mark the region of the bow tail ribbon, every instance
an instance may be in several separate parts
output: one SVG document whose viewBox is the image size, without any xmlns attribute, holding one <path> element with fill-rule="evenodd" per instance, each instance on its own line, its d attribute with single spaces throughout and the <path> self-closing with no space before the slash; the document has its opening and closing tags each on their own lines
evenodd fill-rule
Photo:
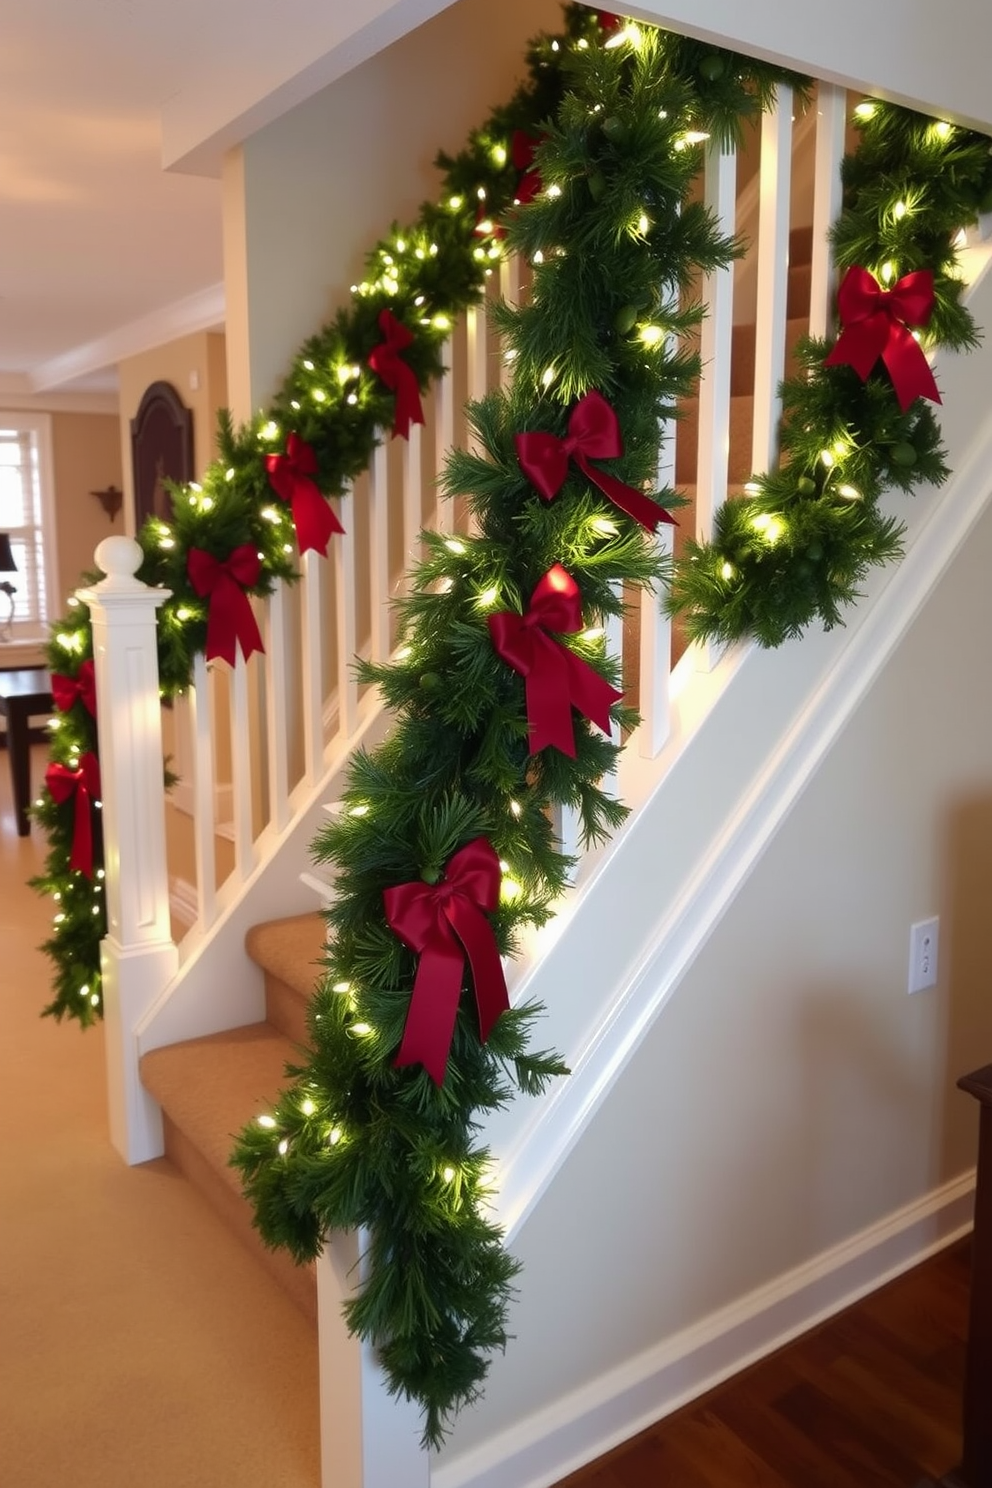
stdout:
<svg viewBox="0 0 992 1488">
<path fill-rule="evenodd" d="M 578 455 L 575 462 L 590 482 L 597 486 L 607 499 L 649 531 L 654 532 L 660 523 L 676 525 L 675 518 L 664 508 L 652 501 L 642 492 L 625 484 L 611 474 L 595 469 L 584 455 Z"/>
<path fill-rule="evenodd" d="M 550 745 L 573 759 L 576 754 L 572 707 L 594 722 L 610 737 L 612 730 L 610 707 L 623 696 L 585 661 L 559 642 L 542 632 L 533 631 L 533 662 L 525 677 L 525 695 L 529 732 L 530 753 L 537 753 Z"/>
<path fill-rule="evenodd" d="M 246 593 L 234 578 L 225 574 L 219 579 L 210 596 L 207 625 L 206 660 L 220 658 L 233 667 L 236 660 L 236 651 L 239 644 L 246 662 L 254 651 L 263 652 L 264 648 L 257 621 Z"/>
<path fill-rule="evenodd" d="M 311 549 L 326 557 L 329 540 L 333 534 L 344 534 L 344 528 L 330 505 L 312 481 L 303 478 L 295 480 L 291 497 L 291 509 L 299 550 L 301 554 Z"/>
<path fill-rule="evenodd" d="M 51 689 L 54 702 L 59 711 L 68 712 L 74 705 L 76 701 L 81 701 L 91 716 L 96 717 L 96 694 L 94 661 L 89 658 L 82 663 L 76 676 L 72 677 L 64 674 L 51 673 Z"/>
<path fill-rule="evenodd" d="M 413 333 L 388 310 L 384 308 L 379 317 L 379 325 L 386 338 L 384 342 L 373 349 L 368 358 L 368 364 L 389 390 L 395 394 L 393 435 L 409 438 L 411 424 L 425 424 L 417 376 L 399 353 L 414 342 Z"/>
<path fill-rule="evenodd" d="M 898 323 L 891 325 L 885 347 L 882 353 L 882 359 L 889 373 L 903 413 L 917 397 L 923 397 L 940 404 L 942 400 L 931 367 L 923 350 L 906 326 Z"/>
<path fill-rule="evenodd" d="M 532 663 L 525 676 L 525 697 L 529 734 L 529 750 L 534 755 L 550 745 L 573 759 L 576 753 L 571 707 L 571 681 L 564 648 L 542 632 L 533 631 Z"/>
<path fill-rule="evenodd" d="M 515 205 L 525 205 L 535 200 L 543 189 L 543 180 L 540 172 L 533 164 L 536 151 L 546 136 L 533 137 L 528 135 L 524 131 L 516 130 L 512 138 L 511 147 L 511 156 L 513 164 L 519 175 L 514 195 Z"/>
<path fill-rule="evenodd" d="M 420 1062 L 439 1087 L 443 1082 L 460 999 L 465 957 L 454 935 L 449 930 L 436 936 L 421 952 L 402 1040 L 395 1062 L 397 1068 Z"/>
<path fill-rule="evenodd" d="M 92 879 L 93 871 L 93 841 L 91 804 L 100 794 L 100 777 L 97 757 L 91 751 L 81 758 L 79 768 L 75 770 L 63 765 L 52 764 L 46 772 L 46 784 L 53 799 L 61 805 L 74 796 L 74 827 L 69 867 Z"/>
</svg>

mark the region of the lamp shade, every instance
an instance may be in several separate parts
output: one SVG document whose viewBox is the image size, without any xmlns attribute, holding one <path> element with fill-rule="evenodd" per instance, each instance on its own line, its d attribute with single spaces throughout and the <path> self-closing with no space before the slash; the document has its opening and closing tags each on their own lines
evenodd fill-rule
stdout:
<svg viewBox="0 0 992 1488">
<path fill-rule="evenodd" d="M 17 572 L 17 566 L 12 553 L 10 537 L 5 533 L 0 533 L 0 572 Z"/>
</svg>

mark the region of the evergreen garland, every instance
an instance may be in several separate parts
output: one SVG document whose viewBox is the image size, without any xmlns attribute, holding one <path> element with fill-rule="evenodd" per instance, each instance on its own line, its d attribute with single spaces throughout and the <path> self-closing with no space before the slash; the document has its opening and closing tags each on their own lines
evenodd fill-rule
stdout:
<svg viewBox="0 0 992 1488">
<path fill-rule="evenodd" d="M 234 1154 L 263 1239 L 303 1261 L 316 1257 L 329 1229 L 361 1229 L 367 1236 L 362 1287 L 345 1307 L 349 1328 L 377 1347 L 391 1389 L 424 1407 L 424 1444 L 438 1447 L 456 1409 L 478 1396 L 492 1350 L 506 1344 L 506 1316 L 516 1268 L 487 1212 L 488 1154 L 476 1137 L 480 1118 L 519 1091 L 535 1095 L 565 1070 L 556 1054 L 527 1052 L 538 1006 L 506 1011 L 483 1043 L 467 972 L 443 1081 L 397 1061 L 418 960 L 389 925 L 383 895 L 398 885 L 441 883 L 451 856 L 482 836 L 494 846 L 503 870 L 501 897 L 490 922 L 501 954 L 512 955 L 518 930 L 549 918 L 570 868 L 550 825 L 557 807 L 575 808 L 587 842 L 612 834 L 626 812 L 598 783 L 614 765 L 619 745 L 576 716 L 574 758 L 552 747 L 530 753 L 524 682 L 495 652 L 487 620 L 498 611 L 524 612 L 541 577 L 560 563 L 579 585 L 585 626 L 570 648 L 611 683 L 619 670 L 604 648 L 601 620 L 621 612 L 621 585 L 657 586 L 667 575 L 659 547 L 639 524 L 610 504 L 573 465 L 556 500 L 542 501 L 520 467 L 515 436 L 534 430 L 565 437 L 576 400 L 596 389 L 618 414 L 626 450 L 609 470 L 637 491 L 654 491 L 659 425 L 699 376 L 698 357 L 675 346 L 702 313 L 681 300 L 694 272 L 726 264 L 738 249 L 688 197 L 701 157 L 692 139 L 755 108 L 775 74 L 724 54 L 714 77 L 722 93 L 715 120 L 703 106 L 698 73 L 684 76 L 671 64 L 670 38 L 647 28 L 619 35 L 614 46 L 584 35 L 565 53 L 568 86 L 553 117 L 543 122 L 534 161 L 543 186 L 529 206 L 506 217 L 507 243 L 534 266 L 529 305 L 495 311 L 513 373 L 512 387 L 468 407 L 481 453 L 453 450 L 442 478 L 444 495 L 467 497 L 474 519 L 473 536 L 425 535 L 426 556 L 413 573 L 411 595 L 399 603 L 400 649 L 392 665 L 362 666 L 361 679 L 379 685 L 396 718 L 387 743 L 353 760 L 340 816 L 317 837 L 315 855 L 336 870 L 326 968 L 309 1010 L 310 1049 L 275 1105 L 242 1130 Z M 637 723 L 629 707 L 613 706 L 614 733 Z M 680 499 L 666 489 L 651 498 L 669 508 Z"/>
<path fill-rule="evenodd" d="M 183 691 L 206 635 L 206 606 L 187 578 L 191 548 L 221 559 L 243 543 L 263 554 L 255 595 L 294 575 L 292 522 L 269 484 L 265 460 L 294 432 L 315 450 L 320 490 L 335 495 L 364 468 L 393 411 L 393 396 L 368 366 L 385 308 L 416 332 L 406 358 L 421 387 L 440 372 L 440 349 L 455 316 L 480 297 L 506 242 L 534 265 L 530 306 L 495 311 L 514 369 L 513 387 L 469 408 L 481 453 L 451 452 L 443 491 L 468 498 L 476 522 L 472 537 L 425 536 L 425 553 L 400 612 L 401 648 L 393 665 L 361 668 L 397 715 L 390 740 L 353 761 L 342 812 L 314 846 L 337 873 L 326 966 L 309 1013 L 312 1044 L 276 1105 L 241 1132 L 234 1155 L 264 1239 L 304 1261 L 316 1255 L 329 1228 L 361 1228 L 368 1236 L 361 1289 L 347 1307 L 349 1327 L 378 1348 L 391 1388 L 422 1403 L 425 1444 L 439 1445 L 456 1409 L 479 1394 L 491 1350 L 504 1346 L 515 1267 L 485 1206 L 489 1156 L 477 1143 L 478 1119 L 519 1092 L 538 1094 L 565 1069 L 554 1052 L 528 1050 L 537 1006 L 505 1011 L 483 1044 L 466 977 L 442 1084 L 417 1066 L 395 1067 L 418 959 L 388 926 L 383 891 L 412 881 L 439 884 L 453 855 L 484 836 L 502 859 L 502 895 L 490 921 L 501 954 L 512 955 L 519 929 L 548 919 L 570 868 L 549 825 L 556 807 L 576 809 L 586 842 L 608 837 L 626 813 L 599 785 L 619 746 L 576 716 L 574 758 L 551 747 L 529 754 L 524 682 L 494 652 L 487 621 L 496 609 L 521 613 L 542 576 L 560 562 L 578 583 L 586 629 L 567 645 L 607 681 L 618 680 L 599 628 L 625 583 L 656 586 L 670 576 L 655 544 L 572 468 L 555 501 L 543 502 L 520 470 L 515 436 L 533 430 L 565 436 L 576 400 L 595 388 L 618 414 L 625 450 L 609 472 L 668 509 L 680 503 L 673 491 L 654 492 L 658 424 L 692 388 L 699 361 L 677 345 L 700 318 L 683 293 L 697 271 L 718 267 L 739 251 L 688 198 L 705 134 L 729 142 L 766 104 L 776 81 L 803 81 L 700 43 L 621 23 L 609 33 L 595 13 L 569 5 L 563 35 L 539 38 L 529 51 L 530 81 L 443 168 L 442 198 L 374 248 L 351 305 L 302 348 L 272 408 L 239 430 L 222 418 L 219 457 L 200 484 L 175 490 L 173 520 L 151 519 L 138 537 L 146 558 L 139 577 L 171 589 L 159 626 L 163 694 Z M 885 375 L 822 367 L 826 345 L 805 342 L 802 376 L 785 385 L 784 468 L 755 480 L 750 501 L 727 503 L 713 545 L 691 544 L 669 599 L 693 635 L 778 642 L 817 617 L 835 624 L 869 564 L 896 556 L 900 532 L 875 509 L 882 488 L 945 477 L 937 424 L 926 406 L 900 411 Z M 938 299 L 925 344 L 972 345 L 975 334 L 954 271 L 953 233 L 989 203 L 988 141 L 885 105 L 871 105 L 860 152 L 845 164 L 846 212 L 834 235 L 839 264 L 934 268 Z M 99 941 L 105 931 L 99 849 L 92 880 L 69 866 L 75 813 L 44 790 L 35 812 L 50 836 L 45 873 L 35 883 L 59 901 L 48 952 L 56 966 L 54 1013 L 87 1024 L 100 1014 Z M 88 616 L 78 604 L 53 630 L 48 664 L 74 678 L 92 653 Z M 75 703 L 53 730 L 52 759 L 71 768 L 96 742 L 85 708 Z M 510 141 L 521 132 L 542 188 L 524 208 L 512 208 L 523 178 Z M 613 706 L 614 732 L 634 726 L 632 710 Z"/>
<path fill-rule="evenodd" d="M 779 645 L 819 619 L 827 630 L 841 622 L 844 608 L 855 601 L 870 567 L 901 557 L 904 527 L 879 511 L 878 498 L 890 487 L 910 493 L 918 483 L 940 485 L 948 475 L 938 422 L 929 403 L 917 398 L 904 411 L 881 361 L 864 382 L 849 365 L 824 365 L 830 343 L 806 337 L 796 351 L 801 370 L 782 384 L 783 413 L 780 468 L 751 477 L 746 499 L 729 501 L 718 511 L 712 541 L 689 541 L 676 568 L 666 607 L 683 620 L 688 639 L 729 642 L 751 637 L 767 648 Z M 885 102 L 865 101 L 854 111 L 861 144 L 843 163 L 844 206 L 831 235 L 837 268 L 866 267 L 884 287 L 921 268 L 934 271 L 934 311 L 920 340 L 924 350 L 972 348 L 978 338 L 973 319 L 961 301 L 964 287 L 956 256 L 959 234 L 992 206 L 992 158 L 989 138 Z"/>
</svg>

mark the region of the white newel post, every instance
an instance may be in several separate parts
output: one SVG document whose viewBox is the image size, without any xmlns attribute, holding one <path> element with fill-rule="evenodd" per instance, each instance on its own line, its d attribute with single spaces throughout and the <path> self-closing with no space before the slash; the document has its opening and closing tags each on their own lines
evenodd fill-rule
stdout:
<svg viewBox="0 0 992 1488">
<path fill-rule="evenodd" d="M 322 1488 L 430 1488 L 430 1456 L 420 1445 L 422 1423 L 420 1410 L 409 1401 L 390 1395 L 373 1349 L 349 1335 L 341 1311 L 343 1302 L 353 1291 L 360 1272 L 360 1257 L 366 1246 L 363 1234 L 335 1232 L 328 1240 L 317 1262 Z"/>
<path fill-rule="evenodd" d="M 104 831 L 108 932 L 101 946 L 110 1131 L 113 1144 L 129 1164 L 144 1161 L 163 1153 L 161 1110 L 140 1085 L 136 1025 L 178 969 L 178 953 L 171 937 L 165 837 L 163 762 L 155 612 L 169 592 L 148 587 L 134 577 L 144 555 L 134 539 L 120 536 L 105 539 L 94 555 L 105 579 L 77 595 L 90 609 L 93 633 Z"/>
</svg>

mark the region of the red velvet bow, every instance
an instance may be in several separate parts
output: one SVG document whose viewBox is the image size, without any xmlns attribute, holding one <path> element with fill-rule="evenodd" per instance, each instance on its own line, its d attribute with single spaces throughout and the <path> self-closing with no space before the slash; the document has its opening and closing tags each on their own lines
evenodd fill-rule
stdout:
<svg viewBox="0 0 992 1488">
<path fill-rule="evenodd" d="M 654 531 L 660 521 L 674 524 L 674 518 L 639 491 L 626 485 L 614 477 L 591 466 L 590 459 L 610 459 L 623 455 L 618 416 L 599 392 L 590 389 L 576 404 L 570 416 L 568 436 L 563 440 L 549 433 L 537 432 L 516 434 L 515 441 L 521 468 L 544 498 L 549 501 L 556 496 L 566 478 L 570 456 L 589 481 L 596 485 L 610 501 L 650 531 Z"/>
<path fill-rule="evenodd" d="M 208 661 L 218 657 L 234 666 L 236 657 L 236 646 L 239 642 L 246 661 L 254 651 L 265 651 L 257 623 L 245 590 L 258 582 L 260 562 L 257 552 L 249 543 L 234 549 L 223 563 L 202 549 L 191 548 L 188 555 L 187 568 L 192 586 L 201 597 L 209 597 L 206 655 Z"/>
<path fill-rule="evenodd" d="M 51 690 L 55 705 L 61 712 L 68 712 L 77 700 L 81 701 L 91 715 L 96 717 L 96 696 L 94 663 L 92 659 L 86 659 L 81 665 L 76 677 L 55 673 L 51 674 Z"/>
<path fill-rule="evenodd" d="M 396 1067 L 421 1062 L 438 1087 L 443 1083 L 463 983 L 466 954 L 470 965 L 479 1019 L 480 1038 L 484 1043 L 500 1015 L 510 1007 L 504 975 L 488 914 L 495 910 L 499 901 L 501 870 L 497 854 L 487 839 L 479 836 L 451 857 L 442 880 L 434 886 L 419 880 L 386 889 L 383 896 L 388 925 L 411 950 L 421 955 Z"/>
<path fill-rule="evenodd" d="M 533 167 L 534 156 L 545 135 L 533 137 L 518 129 L 513 135 L 511 145 L 511 156 L 514 167 L 521 173 L 514 195 L 515 205 L 525 205 L 533 201 L 543 188 L 543 181 L 539 170 Z"/>
<path fill-rule="evenodd" d="M 904 412 L 916 397 L 925 397 L 938 403 L 942 401 L 924 352 L 908 328 L 925 326 L 929 320 L 934 304 L 933 271 L 921 270 L 905 275 L 889 290 L 883 289 L 868 270 L 853 265 L 845 275 L 838 292 L 838 308 L 843 330 L 836 344 L 825 360 L 826 365 L 850 364 L 865 381 L 880 356 L 888 370 L 901 408 Z"/>
<path fill-rule="evenodd" d="M 500 612 L 488 616 L 488 624 L 495 651 L 524 677 L 531 754 L 551 745 L 574 759 L 576 753 L 571 710 L 573 706 L 611 735 L 610 706 L 622 697 L 595 669 L 547 633 L 575 633 L 582 628 L 581 600 L 576 582 L 558 563 L 547 572 L 537 585 L 526 613 Z"/>
<path fill-rule="evenodd" d="M 425 423 L 416 375 L 398 354 L 413 343 L 414 335 L 404 324 L 397 320 L 389 309 L 382 309 L 377 323 L 387 339 L 369 353 L 368 363 L 389 390 L 396 394 L 393 434 L 408 438 L 411 423 Z"/>
<path fill-rule="evenodd" d="M 290 504 L 300 553 L 312 549 L 326 557 L 328 541 L 333 532 L 344 533 L 342 525 L 312 478 L 318 470 L 316 454 L 312 447 L 293 432 L 288 435 L 286 453 L 266 455 L 266 465 L 271 485 L 279 497 Z"/>
<path fill-rule="evenodd" d="M 600 9 L 597 13 L 597 19 L 601 29 L 605 34 L 609 34 L 616 30 L 625 24 L 624 18 L 614 13 L 608 12 Z"/>
<path fill-rule="evenodd" d="M 93 868 L 93 851 L 91 803 L 100 798 L 100 775 L 98 759 L 94 753 L 88 752 L 80 758 L 78 768 L 74 770 L 62 764 L 52 763 L 46 770 L 45 781 L 53 800 L 62 805 L 75 795 L 75 824 L 69 866 L 92 878 Z"/>
</svg>

